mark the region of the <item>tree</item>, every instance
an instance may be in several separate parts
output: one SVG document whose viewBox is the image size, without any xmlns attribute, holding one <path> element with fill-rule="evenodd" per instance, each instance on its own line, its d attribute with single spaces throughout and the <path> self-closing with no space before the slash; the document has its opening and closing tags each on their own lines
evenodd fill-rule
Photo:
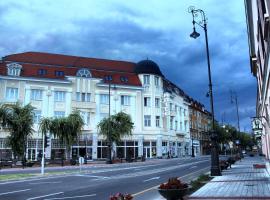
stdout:
<svg viewBox="0 0 270 200">
<path fill-rule="evenodd" d="M 108 142 L 108 159 L 110 163 L 111 161 L 111 155 L 112 145 L 115 141 L 115 143 L 119 143 L 120 142 L 122 137 L 132 135 L 132 129 L 134 128 L 134 124 L 131 119 L 130 115 L 127 114 L 123 112 L 120 112 L 107 118 L 105 118 L 99 122 L 97 126 L 99 134 L 104 136 L 105 138 Z"/>
<path fill-rule="evenodd" d="M 43 134 L 48 133 L 48 132 L 56 138 L 57 138 L 63 143 L 66 145 L 68 160 L 70 157 L 70 147 L 72 146 L 79 136 L 81 132 L 82 128 L 84 124 L 83 119 L 82 119 L 78 110 L 74 110 L 68 117 L 56 118 L 55 119 L 47 118 L 42 119 L 40 125 L 40 129 Z"/>
<path fill-rule="evenodd" d="M 2 105 L 0 109 L 0 113 L 1 125 L 9 130 L 10 134 L 7 138 L 8 140 L 8 144 L 11 148 L 13 152 L 15 158 L 19 157 L 23 158 L 24 161 L 25 159 L 25 155 L 27 143 L 27 137 L 28 139 L 31 135 L 33 131 L 32 127 L 33 125 L 33 113 L 34 107 L 33 107 L 29 104 L 23 106 L 19 103 L 15 103 L 17 104 L 10 104 Z"/>
</svg>

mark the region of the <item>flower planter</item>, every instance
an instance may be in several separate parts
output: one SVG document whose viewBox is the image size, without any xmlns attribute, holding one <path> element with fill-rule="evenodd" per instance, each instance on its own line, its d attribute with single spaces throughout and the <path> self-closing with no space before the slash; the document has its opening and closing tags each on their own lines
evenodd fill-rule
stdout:
<svg viewBox="0 0 270 200">
<path fill-rule="evenodd" d="M 170 200 L 177 200 L 181 199 L 182 200 L 185 195 L 186 195 L 188 188 L 184 188 L 182 189 L 158 189 L 159 192 L 165 199 Z"/>
</svg>

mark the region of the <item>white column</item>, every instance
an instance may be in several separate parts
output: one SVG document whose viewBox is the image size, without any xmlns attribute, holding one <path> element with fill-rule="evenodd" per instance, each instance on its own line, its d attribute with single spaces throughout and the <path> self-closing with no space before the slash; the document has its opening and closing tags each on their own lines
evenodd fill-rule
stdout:
<svg viewBox="0 0 270 200">
<path fill-rule="evenodd" d="M 143 156 L 143 142 L 144 138 L 141 134 L 138 138 L 138 156 Z"/>
<path fill-rule="evenodd" d="M 162 136 L 160 135 L 158 136 L 157 137 L 157 142 L 156 146 L 157 150 L 157 157 L 160 158 L 162 157 Z"/>
<path fill-rule="evenodd" d="M 97 159 L 97 148 L 98 138 L 97 133 L 95 133 L 93 134 L 92 143 L 92 158 L 93 160 Z"/>
</svg>

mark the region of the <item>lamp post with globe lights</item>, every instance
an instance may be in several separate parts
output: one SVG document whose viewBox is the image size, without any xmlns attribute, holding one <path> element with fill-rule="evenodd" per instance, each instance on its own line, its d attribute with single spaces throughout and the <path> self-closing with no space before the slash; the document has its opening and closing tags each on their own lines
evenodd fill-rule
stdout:
<svg viewBox="0 0 270 200">
<path fill-rule="evenodd" d="M 196 25 L 204 29 L 205 34 L 206 50 L 208 69 L 209 89 L 208 93 L 210 98 L 211 115 L 212 117 L 211 122 L 212 120 L 211 133 L 211 176 L 220 176 L 221 174 L 220 168 L 219 165 L 219 156 L 218 152 L 217 135 L 215 131 L 215 126 L 214 121 L 215 123 L 214 114 L 213 96 L 212 87 L 211 71 L 210 62 L 209 49 L 208 45 L 207 24 L 207 19 L 206 19 L 204 11 L 200 9 L 195 9 L 195 7 L 190 6 L 188 12 L 192 14 L 193 20 L 192 22 L 193 26 L 193 32 L 189 36 L 195 39 L 199 37 L 200 35 L 196 30 Z M 197 21 L 195 20 L 199 18 L 200 15 L 200 19 Z"/>
</svg>

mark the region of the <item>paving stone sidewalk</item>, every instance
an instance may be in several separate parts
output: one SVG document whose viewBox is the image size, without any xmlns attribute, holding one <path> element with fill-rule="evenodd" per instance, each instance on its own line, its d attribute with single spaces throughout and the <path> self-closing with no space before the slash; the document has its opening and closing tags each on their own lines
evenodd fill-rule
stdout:
<svg viewBox="0 0 270 200">
<path fill-rule="evenodd" d="M 265 160 L 261 157 L 250 157 L 246 156 L 242 161 L 235 162 L 237 163 L 230 169 L 222 171 L 222 176 L 216 177 L 204 186 L 191 195 L 188 199 L 191 200 L 222 200 L 226 199 L 235 200 L 246 200 L 251 199 L 253 200 L 266 199 L 270 200 L 270 182 L 269 169 L 263 168 L 256 169 L 252 166 L 255 164 L 265 164 Z M 269 166 L 268 164 L 265 166 Z"/>
</svg>

